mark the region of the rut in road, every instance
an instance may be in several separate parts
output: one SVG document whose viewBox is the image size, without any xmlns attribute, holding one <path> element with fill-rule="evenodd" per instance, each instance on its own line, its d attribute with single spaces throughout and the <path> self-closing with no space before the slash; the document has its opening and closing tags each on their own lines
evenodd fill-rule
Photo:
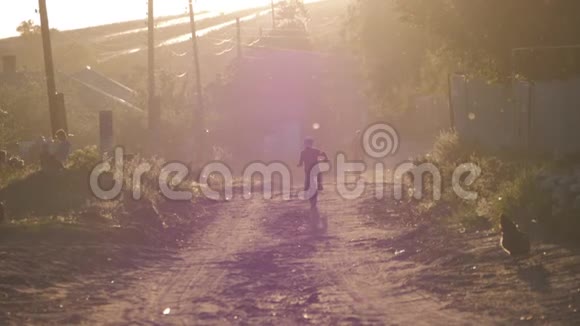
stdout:
<svg viewBox="0 0 580 326">
<path fill-rule="evenodd" d="M 222 204 L 213 222 L 189 248 L 184 250 L 180 261 L 172 266 L 160 266 L 144 275 L 140 283 L 119 293 L 107 306 L 96 308 L 92 321 L 108 320 L 110 324 L 124 325 L 130 323 L 174 325 L 235 323 L 291 325 L 299 323 L 328 324 L 461 324 L 470 323 L 487 324 L 485 319 L 448 308 L 433 298 L 407 285 L 405 281 L 422 267 L 395 259 L 377 244 L 395 232 L 378 228 L 368 217 L 361 215 L 359 207 L 363 201 L 348 201 L 329 191 L 321 195 L 319 203 L 320 219 L 328 218 L 328 230 L 312 232 L 310 220 L 318 215 L 308 209 L 308 203 L 296 199 L 291 201 L 254 199 L 247 201 L 240 199 Z"/>
</svg>

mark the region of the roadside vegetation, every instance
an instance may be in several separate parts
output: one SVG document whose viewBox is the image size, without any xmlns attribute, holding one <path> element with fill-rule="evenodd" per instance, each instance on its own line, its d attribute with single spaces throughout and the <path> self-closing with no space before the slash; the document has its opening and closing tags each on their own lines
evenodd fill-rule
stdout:
<svg viewBox="0 0 580 326">
<path fill-rule="evenodd" d="M 443 132 L 436 142 L 431 153 L 417 160 L 418 164 L 431 163 L 438 167 L 442 174 L 443 182 L 442 200 L 437 202 L 433 201 L 422 202 L 419 206 L 427 215 L 442 208 L 448 215 L 448 222 L 473 231 L 479 228 L 499 228 L 499 217 L 503 214 L 518 222 L 522 228 L 539 238 L 561 242 L 578 241 L 580 223 L 576 217 L 580 213 L 578 203 L 578 185 L 580 181 L 575 170 L 576 164 L 573 160 L 555 162 L 547 159 L 527 157 L 514 157 L 507 154 L 487 151 L 473 144 L 463 143 L 455 132 Z M 464 163 L 473 163 L 481 169 L 481 175 L 467 188 L 478 195 L 477 200 L 466 200 L 459 197 L 453 190 L 451 182 L 455 168 Z"/>
<path fill-rule="evenodd" d="M 4 202 L 7 216 L 14 226 L 27 226 L 49 222 L 70 225 L 79 225 L 89 227 L 94 232 L 113 232 L 127 233 L 143 244 L 150 242 L 161 242 L 167 245 L 173 246 L 184 240 L 184 234 L 179 234 L 185 224 L 195 222 L 195 205 L 201 204 L 197 195 L 194 202 L 170 205 L 160 193 L 158 183 L 159 173 L 164 163 L 162 159 L 147 159 L 137 156 L 124 164 L 123 192 L 118 197 L 108 201 L 97 200 L 88 184 L 90 172 L 102 160 L 95 146 L 75 151 L 72 155 L 65 170 L 49 172 L 32 165 L 24 169 L 2 169 L 3 176 L 2 180 L 3 184 L 0 190 L 0 200 Z M 133 172 L 138 165 L 143 163 L 151 165 L 152 170 L 144 175 L 140 189 L 142 196 L 141 200 L 133 200 Z M 105 173 L 99 177 L 99 183 L 103 189 L 109 189 L 114 181 L 111 174 Z M 199 189 L 192 176 L 179 186 L 199 195 Z"/>
<path fill-rule="evenodd" d="M 348 39 L 354 44 L 368 80 L 368 91 L 375 103 L 374 116 L 392 122 L 414 110 L 414 99 L 424 94 L 437 94 L 444 98 L 448 97 L 447 77 L 449 73 L 458 72 L 494 83 L 505 82 L 514 74 L 525 80 L 565 78 L 578 74 L 574 52 L 533 52 L 519 53 L 515 59 L 510 49 L 521 47 L 531 47 L 549 44 L 576 44 L 578 36 L 571 32 L 574 19 L 559 19 L 574 16 L 578 4 L 565 1 L 513 1 L 508 4 L 502 1 L 472 1 L 468 5 L 460 1 L 419 0 L 405 1 L 383 1 L 359 0 L 351 6 L 349 23 L 346 27 Z M 454 131 L 443 130 L 430 153 L 416 161 L 435 164 L 442 171 L 444 186 L 442 202 L 422 202 L 421 209 L 440 209 L 444 207 L 452 218 L 449 222 L 473 225 L 485 220 L 492 227 L 496 228 L 499 216 L 505 214 L 522 224 L 524 228 L 541 230 L 569 239 L 577 236 L 578 225 L 577 218 L 579 201 L 577 192 L 578 182 L 575 167 L 578 162 L 573 158 L 555 160 L 535 153 L 518 153 L 503 151 L 492 151 L 476 144 L 469 143 Z M 480 195 L 477 201 L 467 201 L 457 198 L 450 184 L 452 172 L 458 165 L 472 162 L 481 168 L 482 174 L 470 188 Z M 553 22 L 548 29 L 529 28 L 534 20 Z M 445 111 L 429 113 L 435 115 L 450 115 Z M 536 59 L 544 62 L 538 66 Z M 564 56 L 570 60 L 558 60 Z M 421 126 L 423 121 L 414 121 Z"/>
</svg>

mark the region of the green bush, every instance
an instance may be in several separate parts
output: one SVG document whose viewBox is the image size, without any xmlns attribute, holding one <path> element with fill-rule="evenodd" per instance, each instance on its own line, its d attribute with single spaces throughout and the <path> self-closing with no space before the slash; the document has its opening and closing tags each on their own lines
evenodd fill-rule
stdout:
<svg viewBox="0 0 580 326">
<path fill-rule="evenodd" d="M 2 189 L 14 182 L 25 178 L 39 169 L 37 166 L 28 166 L 23 169 L 18 169 L 7 167 L 0 167 L 0 189 Z"/>
<path fill-rule="evenodd" d="M 448 131 L 442 133 L 435 143 L 432 151 L 424 157 L 419 159 L 419 163 L 433 163 L 439 168 L 443 179 L 442 200 L 425 206 L 430 208 L 444 206 L 451 208 L 453 221 L 470 227 L 484 218 L 496 226 L 499 218 L 503 213 L 525 224 L 538 218 L 538 214 L 545 212 L 550 203 L 550 196 L 540 191 L 536 184 L 537 177 L 544 167 L 542 163 L 519 160 L 512 158 L 505 158 L 484 152 L 469 144 L 464 143 L 456 132 Z M 478 194 L 478 200 L 470 201 L 459 198 L 453 190 L 451 182 L 453 173 L 457 166 L 464 163 L 473 163 L 481 169 L 481 174 L 475 182 L 467 188 Z"/>
<path fill-rule="evenodd" d="M 88 171 L 95 167 L 99 162 L 101 158 L 98 150 L 96 146 L 90 146 L 74 151 L 70 156 L 68 160 L 68 168 L 75 170 L 81 170 Z"/>
</svg>

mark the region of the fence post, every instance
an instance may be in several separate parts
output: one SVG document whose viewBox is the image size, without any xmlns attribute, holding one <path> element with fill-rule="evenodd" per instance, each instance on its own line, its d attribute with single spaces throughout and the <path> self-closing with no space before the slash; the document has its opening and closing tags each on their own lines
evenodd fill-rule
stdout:
<svg viewBox="0 0 580 326">
<path fill-rule="evenodd" d="M 450 72 L 448 75 L 448 100 L 450 119 L 450 125 L 451 129 L 455 129 L 455 112 L 453 102 L 453 89 L 452 91 L 453 84 L 452 75 Z"/>
<path fill-rule="evenodd" d="M 533 146 L 535 142 L 534 138 L 533 140 L 534 134 L 532 129 L 533 127 L 533 111 L 532 113 L 533 105 L 533 92 L 535 91 L 535 87 L 534 83 L 530 80 L 529 85 L 528 99 L 527 120 L 527 134 L 528 142 L 527 146 L 529 151 L 531 151 Z"/>
<path fill-rule="evenodd" d="M 100 151 L 102 157 L 107 153 L 112 152 L 114 144 L 113 127 L 113 115 L 112 111 L 108 110 L 109 111 L 100 111 L 99 114 L 100 143 Z"/>
</svg>

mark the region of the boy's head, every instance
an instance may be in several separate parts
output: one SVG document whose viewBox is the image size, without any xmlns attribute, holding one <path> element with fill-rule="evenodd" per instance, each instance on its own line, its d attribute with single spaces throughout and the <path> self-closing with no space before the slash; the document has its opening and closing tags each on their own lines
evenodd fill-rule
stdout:
<svg viewBox="0 0 580 326">
<path fill-rule="evenodd" d="M 308 148 L 309 148 L 313 147 L 314 143 L 314 141 L 311 137 L 307 137 L 304 141 L 304 146 Z"/>
<path fill-rule="evenodd" d="M 67 139 L 67 135 L 66 133 L 62 128 L 55 133 L 55 138 L 61 141 L 66 141 Z"/>
</svg>

